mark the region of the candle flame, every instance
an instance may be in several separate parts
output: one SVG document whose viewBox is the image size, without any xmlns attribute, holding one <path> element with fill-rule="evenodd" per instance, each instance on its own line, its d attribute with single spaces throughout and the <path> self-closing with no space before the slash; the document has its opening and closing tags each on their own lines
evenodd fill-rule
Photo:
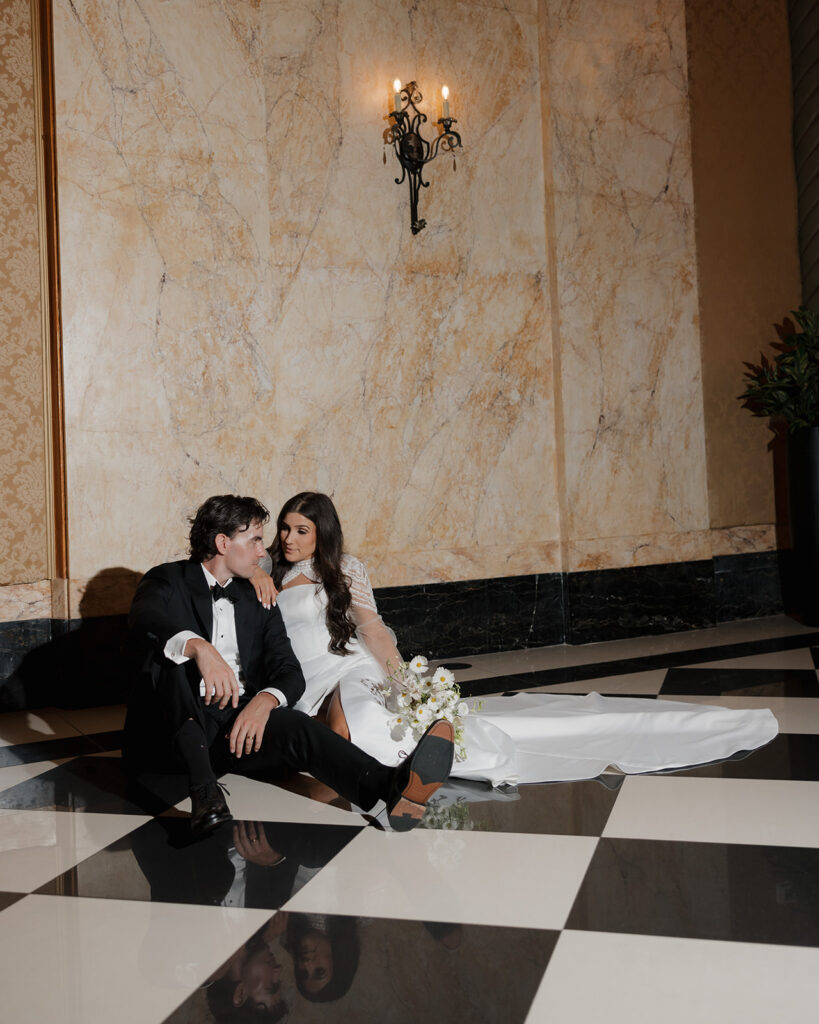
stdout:
<svg viewBox="0 0 819 1024">
<path fill-rule="evenodd" d="M 449 91 L 448 86 L 444 85 L 442 88 L 442 96 L 444 100 L 447 100 L 449 95 Z"/>
<path fill-rule="evenodd" d="M 399 79 L 395 79 L 393 84 L 394 88 L 394 91 L 397 93 L 401 91 L 401 83 Z"/>
</svg>

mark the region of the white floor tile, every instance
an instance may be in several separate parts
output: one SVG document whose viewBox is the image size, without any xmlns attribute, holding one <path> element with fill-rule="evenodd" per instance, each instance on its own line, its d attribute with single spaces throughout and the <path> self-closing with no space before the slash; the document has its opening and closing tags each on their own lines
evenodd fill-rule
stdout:
<svg viewBox="0 0 819 1024">
<path fill-rule="evenodd" d="M 3 1019 L 16 1024 L 55 1022 L 68 1024 L 158 1024 L 270 917 L 270 912 L 167 904 L 38 896 L 29 896 L 0 913 L 0 985 Z"/>
<path fill-rule="evenodd" d="M 527 1019 L 528 1024 L 639 1024 L 656 1021 L 665 1024 L 691 1024 L 698 1021 L 712 1024 L 769 1024 L 773 1021 L 806 1021 L 815 1013 L 819 964 L 819 949 L 634 935 L 568 931 L 561 934 Z"/>
<path fill-rule="evenodd" d="M 727 659 L 712 661 L 686 666 L 686 668 L 726 668 L 815 670 L 810 648 L 804 647 L 791 650 L 778 651 Z"/>
<path fill-rule="evenodd" d="M 86 734 L 120 730 L 124 725 L 126 710 L 126 705 L 112 705 L 100 707 L 77 709 L 61 709 L 60 714 L 79 732 Z"/>
<path fill-rule="evenodd" d="M 227 775 L 220 780 L 230 792 L 224 796 L 235 819 L 312 824 L 350 825 L 362 826 L 363 822 L 361 814 L 348 811 L 344 809 L 285 790 L 273 784 L 237 775 Z M 185 813 L 190 812 L 190 799 L 187 798 L 175 806 Z"/>
<path fill-rule="evenodd" d="M 663 840 L 819 847 L 819 781 L 735 779 L 663 776 L 626 777 L 603 832 L 603 836 Z"/>
<path fill-rule="evenodd" d="M 562 645 L 482 655 L 470 655 L 467 651 L 461 656 L 442 659 L 432 663 L 467 661 L 473 666 L 469 669 L 456 670 L 456 679 L 460 681 L 475 680 L 497 675 L 510 674 L 631 658 L 643 657 L 722 645 L 811 633 L 817 633 L 816 627 L 807 627 L 783 615 L 728 623 L 707 629 L 574 646 Z"/>
<path fill-rule="evenodd" d="M 78 731 L 64 718 L 62 713 L 52 708 L 44 708 L 33 711 L 25 711 L 0 714 L 0 747 L 17 744 L 38 742 L 76 736 Z"/>
<path fill-rule="evenodd" d="M 0 768 L 0 791 L 4 791 L 20 783 L 36 777 L 69 760 L 64 758 L 52 760 L 13 765 Z"/>
<path fill-rule="evenodd" d="M 88 813 L 73 813 L 56 811 L 0 809 L 0 890 L 15 892 L 28 892 L 45 883 L 149 820 L 147 816 Z"/>
<path fill-rule="evenodd" d="M 562 928 L 598 840 L 590 837 L 423 830 L 419 828 L 408 834 L 386 833 L 367 828 L 286 905 L 285 909 L 306 912 L 548 928 Z"/>
<path fill-rule="evenodd" d="M 735 696 L 729 695 L 714 696 L 684 695 L 670 695 L 659 699 L 719 706 L 736 709 L 746 709 L 769 708 L 778 720 L 780 732 L 791 734 L 819 734 L 819 698 Z"/>
<path fill-rule="evenodd" d="M 658 695 L 667 673 L 665 669 L 589 679 L 580 682 L 551 685 L 533 688 L 530 692 L 562 693 L 584 693 L 595 692 L 605 694 Z"/>
</svg>

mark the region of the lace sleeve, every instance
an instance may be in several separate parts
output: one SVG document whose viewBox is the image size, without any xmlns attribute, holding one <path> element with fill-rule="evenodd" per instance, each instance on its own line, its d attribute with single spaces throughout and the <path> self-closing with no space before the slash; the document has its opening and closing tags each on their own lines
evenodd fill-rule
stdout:
<svg viewBox="0 0 819 1024">
<path fill-rule="evenodd" d="M 361 561 L 349 555 L 343 555 L 341 566 L 343 572 L 348 582 L 352 598 L 353 606 L 363 611 L 369 611 L 377 614 L 377 608 L 372 588 L 365 567 Z"/>
<path fill-rule="evenodd" d="M 264 557 L 259 560 L 259 567 L 265 572 L 269 575 L 272 575 L 272 559 L 269 553 L 266 553 Z"/>
<path fill-rule="evenodd" d="M 396 646 L 395 634 L 386 625 L 378 612 L 371 585 L 365 568 L 359 560 L 351 556 L 345 555 L 342 560 L 342 569 L 348 581 L 352 598 L 351 617 L 356 626 L 356 635 L 377 661 L 386 675 L 390 674 L 394 670 L 401 658 Z"/>
</svg>

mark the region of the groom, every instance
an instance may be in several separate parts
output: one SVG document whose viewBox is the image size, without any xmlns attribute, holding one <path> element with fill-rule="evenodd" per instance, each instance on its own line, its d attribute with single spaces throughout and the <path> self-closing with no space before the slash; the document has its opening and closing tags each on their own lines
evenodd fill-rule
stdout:
<svg viewBox="0 0 819 1024">
<path fill-rule="evenodd" d="M 172 753 L 188 773 L 192 805 L 191 825 L 194 835 L 204 835 L 232 818 L 216 778 L 227 772 L 267 775 L 306 771 L 364 810 L 385 799 L 392 828 L 403 832 L 421 821 L 426 801 L 448 777 L 453 757 L 453 727 L 445 721 L 433 722 L 411 756 L 397 768 L 386 767 L 321 723 L 292 708 L 304 691 L 304 678 L 276 606 L 264 608 L 248 581 L 264 555 L 263 528 L 270 514 L 255 498 L 224 495 L 205 500 L 190 523 L 190 560 L 163 564 L 148 571 L 140 582 L 130 611 L 129 626 L 145 653 L 141 676 L 129 702 L 123 751 L 132 770 L 156 769 Z"/>
</svg>

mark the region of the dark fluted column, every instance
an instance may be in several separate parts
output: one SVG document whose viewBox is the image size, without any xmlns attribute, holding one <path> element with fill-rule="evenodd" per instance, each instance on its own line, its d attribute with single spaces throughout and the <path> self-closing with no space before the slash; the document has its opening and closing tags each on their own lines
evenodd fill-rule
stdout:
<svg viewBox="0 0 819 1024">
<path fill-rule="evenodd" d="M 814 309 L 819 309 L 819 0 L 789 0 L 789 14 L 793 73 L 795 166 L 798 186 L 799 238 L 803 299 L 804 304 Z"/>
</svg>

